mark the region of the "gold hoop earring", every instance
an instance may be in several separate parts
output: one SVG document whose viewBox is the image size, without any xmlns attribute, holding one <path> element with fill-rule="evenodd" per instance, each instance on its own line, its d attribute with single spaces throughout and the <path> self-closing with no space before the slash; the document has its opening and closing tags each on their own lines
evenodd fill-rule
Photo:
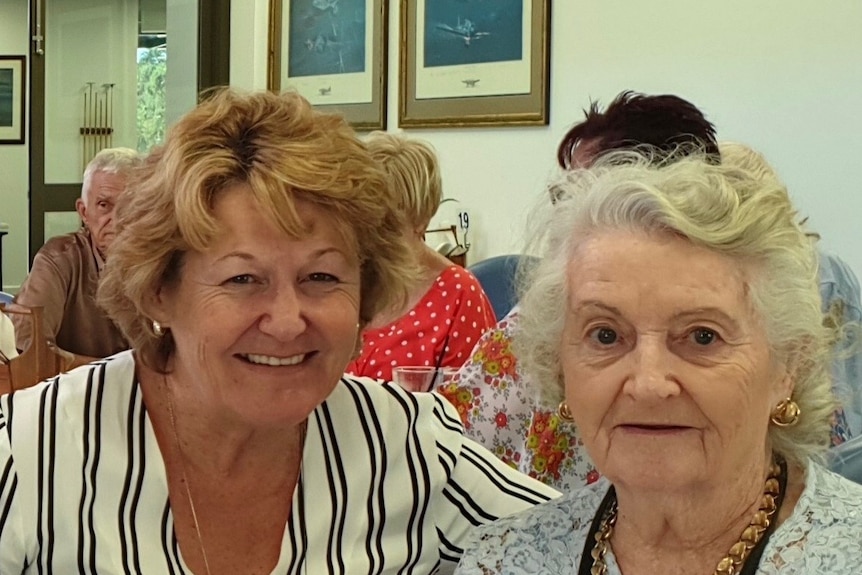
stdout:
<svg viewBox="0 0 862 575">
<path fill-rule="evenodd" d="M 564 399 L 558 406 L 557 412 L 561 419 L 567 422 L 573 422 L 574 420 L 573 416 L 567 403 Z"/>
<path fill-rule="evenodd" d="M 796 402 L 790 398 L 786 398 L 779 402 L 772 411 L 770 419 L 772 423 L 779 427 L 789 427 L 797 424 L 801 414 L 801 410 Z"/>
<path fill-rule="evenodd" d="M 164 336 L 166 332 L 162 325 L 156 320 L 152 320 L 152 328 L 153 332 L 156 336 L 160 338 Z"/>
</svg>

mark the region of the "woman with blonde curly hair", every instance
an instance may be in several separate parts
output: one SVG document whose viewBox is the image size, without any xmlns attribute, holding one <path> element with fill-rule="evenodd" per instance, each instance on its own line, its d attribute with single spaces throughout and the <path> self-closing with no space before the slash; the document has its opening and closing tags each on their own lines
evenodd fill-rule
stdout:
<svg viewBox="0 0 862 575">
<path fill-rule="evenodd" d="M 410 394 L 394 386 L 342 375 L 358 346 L 360 329 L 381 311 L 404 300 L 411 262 L 386 201 L 386 179 L 342 117 L 315 112 L 299 95 L 222 91 L 203 102 L 171 128 L 164 145 L 151 154 L 118 206 L 118 232 L 99 292 L 100 302 L 132 344 L 132 349 L 0 400 L 0 573 L 195 573 L 203 575 L 249 573 L 429 573 L 459 557 L 468 528 L 552 497 L 555 492 L 513 471 L 464 437 L 455 411 L 440 396 Z"/>
<path fill-rule="evenodd" d="M 662 165 L 653 158 L 624 153 L 602 157 L 592 169 L 572 172 L 561 186 L 557 204 L 534 222 L 544 258 L 532 274 L 523 301 L 518 355 L 549 401 L 560 401 L 560 415 L 573 420 L 602 479 L 585 488 L 479 530 L 456 572 L 463 575 L 582 574 L 634 575 L 660 573 L 695 575 L 857 573 L 862 555 L 862 487 L 824 469 L 820 458 L 829 445 L 830 419 L 836 406 L 828 374 L 834 330 L 822 321 L 817 279 L 816 239 L 805 230 L 781 182 L 730 156 L 719 165 L 695 156 Z"/>
</svg>

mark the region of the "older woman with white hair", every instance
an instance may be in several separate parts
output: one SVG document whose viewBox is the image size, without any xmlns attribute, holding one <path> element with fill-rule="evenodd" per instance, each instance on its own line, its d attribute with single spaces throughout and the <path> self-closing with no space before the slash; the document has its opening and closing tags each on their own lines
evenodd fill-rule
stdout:
<svg viewBox="0 0 862 575">
<path fill-rule="evenodd" d="M 858 572 L 862 554 L 862 487 L 825 470 L 820 459 L 829 442 L 830 418 L 836 405 L 831 391 L 829 365 L 834 328 L 823 323 L 818 292 L 815 238 L 804 229 L 784 187 L 774 178 L 764 178 L 743 161 L 715 165 L 694 156 L 659 168 L 649 158 L 609 156 L 589 171 L 573 172 L 563 186 L 566 197 L 533 222 L 544 259 L 533 273 L 522 306 L 521 358 L 528 373 L 547 385 L 542 392 L 560 403 L 560 413 L 573 419 L 602 478 L 593 485 L 478 530 L 459 567 L 458 574 L 706 574 L 775 573 L 848 575 Z"/>
</svg>

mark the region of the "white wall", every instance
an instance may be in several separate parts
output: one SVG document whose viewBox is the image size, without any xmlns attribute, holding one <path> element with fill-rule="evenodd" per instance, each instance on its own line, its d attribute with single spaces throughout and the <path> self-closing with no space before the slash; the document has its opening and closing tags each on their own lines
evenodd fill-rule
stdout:
<svg viewBox="0 0 862 575">
<path fill-rule="evenodd" d="M 86 93 L 91 102 L 101 94 L 100 106 L 106 105 L 108 96 L 107 86 L 111 84 L 112 125 L 114 129 L 110 145 L 136 148 L 136 120 L 137 70 L 136 59 L 138 11 L 136 2 L 109 0 L 77 0 L 73 2 L 57 2 L 45 3 L 46 18 L 45 89 L 46 96 L 45 111 L 45 183 L 81 183 L 84 168 L 83 145 L 79 130 L 84 121 L 83 101 Z M 88 125 L 106 125 L 107 110 L 102 106 L 95 115 L 91 104 Z M 100 149 L 109 145 L 106 140 L 88 148 L 86 162 Z"/>
<path fill-rule="evenodd" d="M 459 198 L 471 213 L 472 261 L 521 249 L 525 213 L 554 167 L 555 146 L 570 125 L 580 119 L 591 98 L 607 103 L 624 88 L 651 93 L 673 93 L 691 100 L 716 124 L 720 139 L 744 141 L 765 153 L 785 180 L 799 208 L 823 236 L 826 247 L 836 251 L 862 276 L 862 238 L 857 230 L 862 208 L 862 190 L 854 170 L 862 145 L 862 115 L 858 102 L 862 87 L 862 3 L 857 0 L 726 0 L 712 3 L 671 0 L 659 2 L 633 2 L 629 0 L 561 0 L 553 3 L 552 26 L 551 125 L 547 127 L 415 130 L 410 132 L 435 144 L 441 160 L 446 195 Z M 245 64 L 242 73 L 232 74 L 232 83 L 246 87 L 265 87 L 265 59 L 258 56 L 267 36 L 258 32 L 266 23 L 266 13 L 255 2 L 234 3 L 232 23 L 245 22 L 232 31 L 232 71 Z M 390 2 L 389 127 L 397 129 L 398 2 Z"/>
<path fill-rule="evenodd" d="M 862 275 L 862 239 L 857 231 L 862 195 L 854 169 L 862 144 L 862 116 L 857 101 L 862 89 L 862 35 L 857 33 L 862 19 L 862 3 L 857 0 L 758 0 L 730 0 L 710 4 L 680 0 L 647 3 L 624 0 L 562 0 L 554 3 L 552 23 L 551 123 L 548 127 L 416 130 L 410 132 L 432 142 L 440 154 L 447 196 L 458 198 L 471 213 L 472 261 L 521 249 L 524 212 L 541 190 L 553 168 L 555 147 L 569 125 L 581 118 L 581 110 L 595 97 L 606 103 L 622 89 L 678 94 L 696 103 L 718 127 L 720 138 L 746 142 L 763 151 L 785 179 L 798 206 L 824 238 L 825 245 L 842 256 Z M 4 241 L 4 281 L 8 290 L 20 283 L 27 271 L 27 146 L 0 146 L 0 219 L 12 225 Z M 267 0 L 239 0 L 232 2 L 232 84 L 248 88 L 266 87 Z M 27 0 L 0 1 L 0 54 L 28 53 Z M 389 129 L 397 128 L 398 2 L 390 2 Z"/>
<path fill-rule="evenodd" d="M 27 253 L 29 204 L 27 194 L 29 183 L 29 170 L 28 155 L 29 133 L 23 145 L 0 145 L 0 221 L 9 225 L 9 234 L 3 237 L 3 285 L 0 290 L 4 291 L 15 290 L 27 273 L 28 257 Z M 29 55 L 29 35 L 27 23 L 28 5 L 27 0 L 2 0 L 0 4 L 0 54 L 9 55 Z M 25 130 L 29 130 L 29 109 L 27 109 Z M 28 73 L 27 81 L 28 93 L 30 81 Z"/>
</svg>

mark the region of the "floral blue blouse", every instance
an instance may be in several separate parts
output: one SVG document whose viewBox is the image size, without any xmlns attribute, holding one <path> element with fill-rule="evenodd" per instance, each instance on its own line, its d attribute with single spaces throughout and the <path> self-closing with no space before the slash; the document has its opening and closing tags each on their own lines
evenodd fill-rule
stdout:
<svg viewBox="0 0 862 575">
<path fill-rule="evenodd" d="M 477 529 L 456 571 L 455 575 L 577 575 L 582 550 L 592 520 L 609 486 L 608 479 L 602 478 L 598 482 L 557 499 Z M 764 551 L 757 574 L 764 575 L 859 575 L 862 564 L 862 486 L 841 477 L 814 463 L 810 463 L 806 475 L 806 487 L 792 514 L 772 535 Z M 606 556 L 608 575 L 621 575 L 611 548 Z"/>
</svg>

